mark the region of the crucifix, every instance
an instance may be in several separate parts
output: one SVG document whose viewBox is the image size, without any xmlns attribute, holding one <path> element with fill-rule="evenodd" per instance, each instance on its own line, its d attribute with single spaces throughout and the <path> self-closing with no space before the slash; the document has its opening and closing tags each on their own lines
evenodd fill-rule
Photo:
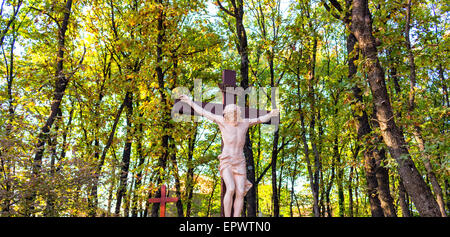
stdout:
<svg viewBox="0 0 450 237">
<path fill-rule="evenodd" d="M 222 180 L 221 191 L 221 216 L 229 217 L 232 216 L 236 217 L 240 216 L 243 206 L 243 201 L 244 197 L 252 185 L 247 179 L 247 169 L 252 168 L 246 166 L 246 161 L 243 152 L 247 130 L 250 126 L 261 123 L 279 124 L 278 108 L 270 111 L 247 107 L 245 107 L 245 94 L 243 89 L 236 86 L 236 72 L 231 70 L 224 70 L 222 76 L 222 83 L 217 84 L 222 92 L 222 104 L 209 103 L 198 101 L 192 101 L 187 95 L 181 95 L 179 100 L 176 99 L 172 112 L 189 115 L 204 116 L 219 125 L 222 137 L 222 152 L 218 157 L 220 162 L 219 169 Z M 244 106 L 236 106 L 237 96 L 239 96 L 239 103 Z M 276 104 L 272 103 L 273 107 Z"/>
<path fill-rule="evenodd" d="M 159 198 L 151 198 L 149 199 L 149 203 L 160 203 L 160 217 L 165 217 L 165 213 L 166 205 L 167 202 L 177 202 L 179 198 L 175 197 L 167 197 L 166 194 L 166 186 L 164 185 L 162 185 L 161 190 L 161 197 Z"/>
</svg>

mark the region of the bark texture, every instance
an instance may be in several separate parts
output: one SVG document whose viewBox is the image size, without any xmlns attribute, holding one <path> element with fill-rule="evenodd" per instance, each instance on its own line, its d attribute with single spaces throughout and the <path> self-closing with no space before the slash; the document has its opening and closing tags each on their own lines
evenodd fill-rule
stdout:
<svg viewBox="0 0 450 237">
<path fill-rule="evenodd" d="M 387 146 L 392 157 L 397 161 L 399 173 L 403 180 L 405 188 L 415 205 L 421 216 L 440 216 L 439 207 L 431 192 L 416 167 L 409 153 L 408 148 L 401 130 L 396 125 L 389 96 L 386 88 L 384 70 L 381 65 L 378 58 L 375 38 L 372 33 L 372 20 L 368 5 L 368 0 L 353 0 L 352 6 L 351 30 L 358 41 L 360 49 L 364 58 L 365 64 L 364 66 L 367 72 L 367 77 L 373 97 L 373 102 L 376 109 L 376 118 L 380 126 L 382 136 L 384 141 Z"/>
</svg>

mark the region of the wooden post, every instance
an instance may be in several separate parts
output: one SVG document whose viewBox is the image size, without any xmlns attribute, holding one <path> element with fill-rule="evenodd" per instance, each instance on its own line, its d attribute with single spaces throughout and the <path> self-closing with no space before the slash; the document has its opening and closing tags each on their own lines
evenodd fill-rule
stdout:
<svg viewBox="0 0 450 237">
<path fill-rule="evenodd" d="M 221 89 L 222 93 L 222 103 L 224 107 L 228 104 L 235 104 L 236 102 L 236 95 L 232 94 L 227 94 L 226 92 L 226 88 L 229 87 L 236 87 L 236 72 L 231 70 L 224 70 L 222 76 L 222 83 L 218 85 Z M 226 191 L 226 186 L 224 182 L 223 178 L 221 178 L 221 192 L 220 196 L 221 200 L 220 217 L 224 217 L 225 215 L 223 202 Z M 233 209 L 234 203 L 232 203 L 231 217 L 234 213 Z M 223 140 L 221 139 L 222 142 L 221 147 L 221 152 L 223 148 Z M 231 96 L 233 96 L 233 99 L 230 99 Z M 232 200 L 234 201 L 234 196 Z"/>
</svg>

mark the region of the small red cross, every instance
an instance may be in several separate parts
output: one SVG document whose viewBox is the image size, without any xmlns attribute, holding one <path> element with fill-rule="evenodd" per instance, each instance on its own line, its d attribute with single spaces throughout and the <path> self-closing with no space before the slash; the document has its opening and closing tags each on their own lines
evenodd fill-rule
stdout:
<svg viewBox="0 0 450 237">
<path fill-rule="evenodd" d="M 166 186 L 164 185 L 162 185 L 161 190 L 161 198 L 150 198 L 149 201 L 151 203 L 160 203 L 160 217 L 165 217 L 166 202 L 177 202 L 179 198 L 175 197 L 166 197 Z"/>
</svg>

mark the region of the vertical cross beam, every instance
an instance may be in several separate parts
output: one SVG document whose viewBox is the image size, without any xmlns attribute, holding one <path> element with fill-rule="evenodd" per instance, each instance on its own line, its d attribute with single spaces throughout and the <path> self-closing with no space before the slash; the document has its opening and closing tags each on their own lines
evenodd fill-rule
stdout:
<svg viewBox="0 0 450 237">
<path fill-rule="evenodd" d="M 224 107 L 229 104 L 236 104 L 236 95 L 234 94 L 226 93 L 226 89 L 229 88 L 235 88 L 236 86 L 236 72 L 232 70 L 224 70 L 222 74 L 222 83 L 219 83 L 219 86 L 222 92 L 222 103 Z"/>
<path fill-rule="evenodd" d="M 224 107 L 229 104 L 234 104 L 237 102 L 236 99 L 236 95 L 227 93 L 226 92 L 227 87 L 236 87 L 236 72 L 231 70 L 224 70 L 222 74 L 222 83 L 219 83 L 219 87 L 221 88 L 222 94 L 222 103 Z M 221 193 L 220 195 L 221 201 L 220 216 L 223 217 L 225 216 L 223 202 L 226 191 L 226 186 L 224 181 L 222 177 L 221 179 Z M 223 141 L 221 138 L 221 152 L 223 148 Z M 233 203 L 232 202 L 232 206 L 231 215 L 233 215 Z M 233 199 L 231 200 L 234 200 L 234 196 Z"/>
</svg>

